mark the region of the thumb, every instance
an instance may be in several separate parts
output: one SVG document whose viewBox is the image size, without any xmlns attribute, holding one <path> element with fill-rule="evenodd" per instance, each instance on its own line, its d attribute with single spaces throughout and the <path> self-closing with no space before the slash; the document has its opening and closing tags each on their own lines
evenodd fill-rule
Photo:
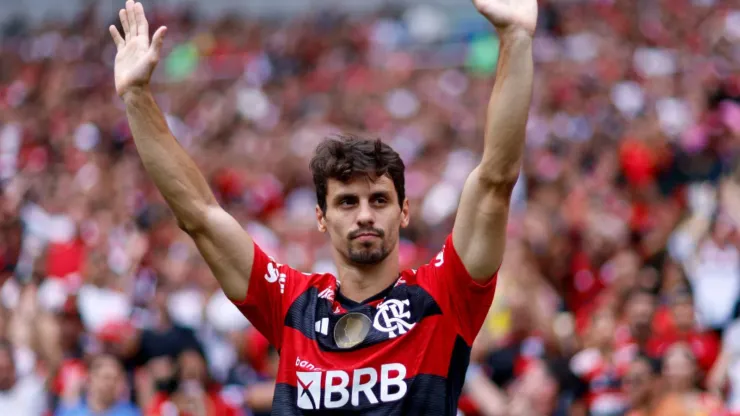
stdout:
<svg viewBox="0 0 740 416">
<path fill-rule="evenodd" d="M 153 36 L 152 41 L 150 48 L 156 57 L 159 58 L 162 47 L 165 34 L 166 34 L 167 28 L 166 26 L 162 26 L 155 32 Z"/>
</svg>

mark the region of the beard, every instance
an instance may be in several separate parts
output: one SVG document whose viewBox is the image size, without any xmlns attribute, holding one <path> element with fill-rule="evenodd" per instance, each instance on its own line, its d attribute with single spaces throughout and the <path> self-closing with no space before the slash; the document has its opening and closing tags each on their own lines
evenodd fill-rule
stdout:
<svg viewBox="0 0 740 416">
<path fill-rule="evenodd" d="M 383 261 L 387 257 L 389 253 L 384 244 L 380 244 L 382 246 L 374 248 L 370 247 L 358 249 L 357 248 L 349 247 L 348 256 L 351 262 L 360 265 L 375 265 Z"/>
<path fill-rule="evenodd" d="M 356 264 L 366 266 L 375 265 L 383 261 L 390 253 L 386 246 L 384 238 L 385 234 L 382 230 L 376 229 L 370 230 L 360 230 L 350 233 L 348 245 L 348 257 L 350 261 Z M 370 241 L 364 242 L 360 244 L 360 247 L 356 247 L 353 243 L 353 238 L 365 232 L 371 232 L 375 233 L 380 241 L 379 246 L 375 246 L 374 242 Z"/>
</svg>

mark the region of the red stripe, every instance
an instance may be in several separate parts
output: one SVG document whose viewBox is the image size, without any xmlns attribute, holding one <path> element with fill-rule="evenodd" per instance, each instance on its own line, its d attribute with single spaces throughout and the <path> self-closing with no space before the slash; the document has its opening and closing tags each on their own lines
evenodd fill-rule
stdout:
<svg viewBox="0 0 740 416">
<path fill-rule="evenodd" d="M 296 386 L 297 380 L 296 371 L 317 371 L 340 370 L 349 372 L 359 368 L 374 368 L 378 371 L 383 364 L 400 363 L 406 367 L 406 378 L 414 377 L 418 374 L 427 374 L 447 377 L 452 353 L 455 344 L 456 336 L 452 325 L 444 323 L 442 314 L 425 318 L 406 334 L 362 349 L 345 352 L 335 352 L 321 351 L 316 341 L 309 339 L 296 329 L 288 327 L 284 328 L 284 347 L 281 353 L 281 359 L 277 382 Z M 295 361 L 299 358 L 304 366 L 300 366 Z"/>
</svg>

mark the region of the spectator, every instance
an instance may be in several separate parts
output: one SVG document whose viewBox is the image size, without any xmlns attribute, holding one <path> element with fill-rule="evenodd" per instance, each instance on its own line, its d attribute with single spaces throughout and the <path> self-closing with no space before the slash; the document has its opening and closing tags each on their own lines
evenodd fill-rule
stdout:
<svg viewBox="0 0 740 416">
<path fill-rule="evenodd" d="M 188 349 L 195 349 L 202 352 L 202 347 L 193 330 L 174 323 L 170 315 L 167 302 L 169 298 L 170 291 L 165 285 L 161 284 L 157 288 L 152 303 L 152 313 L 148 327 L 140 331 L 133 331 L 129 337 L 124 338 L 122 355 L 129 359 L 129 364 L 134 367 L 147 364 L 152 360 L 162 357 L 167 357 L 174 360 L 184 351 Z M 112 334 L 119 337 L 123 334 L 119 331 Z M 114 337 L 110 340 L 115 343 L 118 339 Z"/>
<path fill-rule="evenodd" d="M 626 416 L 651 416 L 660 394 L 660 386 L 658 382 L 660 375 L 659 364 L 654 360 L 644 355 L 640 355 L 630 363 L 622 381 L 625 394 L 629 403 L 629 411 Z"/>
<path fill-rule="evenodd" d="M 173 411 L 183 414 L 188 414 L 208 416 L 235 416 L 240 414 L 236 407 L 227 403 L 221 395 L 221 388 L 208 377 L 206 362 L 200 351 L 191 349 L 186 349 L 179 355 L 177 363 L 165 377 L 156 381 L 158 385 L 167 386 L 158 391 L 149 404 L 143 406 L 148 410 L 144 413 L 148 416 L 165 416 Z"/>
<path fill-rule="evenodd" d="M 46 407 L 44 385 L 43 379 L 34 374 L 30 374 L 20 378 L 17 377 L 17 370 L 13 353 L 13 349 L 7 341 L 0 341 L 0 414 L 17 415 L 39 416 L 43 415 Z"/>
<path fill-rule="evenodd" d="M 688 407 L 725 398 L 731 411 L 740 412 L 738 301 L 740 290 L 740 186 L 728 176 L 740 151 L 739 5 L 731 0 L 611 1 L 539 1 L 541 22 L 534 41 L 536 79 L 522 172 L 514 193 L 505 262 L 500 272 L 494 306 L 475 346 L 460 408 L 465 415 L 518 414 L 606 414 L 626 411 L 680 416 Z M 0 415 L 36 415 L 64 405 L 65 393 L 78 392 L 73 407 L 88 404 L 93 390 L 80 387 L 81 380 L 94 380 L 85 363 L 105 352 L 124 362 L 126 391 L 143 413 L 159 398 L 181 403 L 222 402 L 251 414 L 270 414 L 276 354 L 232 306 L 142 170 L 121 107 L 112 90 L 111 45 L 99 34 L 108 25 L 99 19 L 98 2 L 87 2 L 91 7 L 68 22 L 12 22 L 0 39 L 0 339 L 9 341 L 0 351 Z M 412 226 L 402 231 L 400 246 L 404 267 L 417 267 L 438 250 L 451 225 L 462 180 L 480 156 L 480 110 L 486 106 L 496 67 L 497 40 L 456 4 L 450 13 L 437 13 L 444 2 L 380 11 L 358 20 L 341 14 L 347 1 L 327 12 L 296 16 L 283 22 L 249 15 L 209 16 L 173 4 L 156 9 L 153 26 L 168 25 L 169 32 L 153 88 L 174 134 L 199 165 L 220 201 L 268 253 L 302 271 L 332 272 L 325 239 L 315 231 L 314 198 L 307 166 L 312 149 L 324 137 L 341 130 L 372 132 L 393 145 L 405 159 Z M 184 351 L 204 351 L 210 381 L 179 385 L 178 362 L 193 370 L 203 363 Z M 642 384 L 648 365 L 640 353 L 665 362 L 664 375 Z"/>
<path fill-rule="evenodd" d="M 89 372 L 89 379 L 87 383 L 81 374 L 74 380 L 69 380 L 65 387 L 62 404 L 57 408 L 55 416 L 86 416 L 90 415 L 121 416 L 138 416 L 142 414 L 125 398 L 127 389 L 122 365 L 117 358 L 109 355 L 101 355 L 92 359 Z"/>
<path fill-rule="evenodd" d="M 710 392 L 714 393 L 718 397 L 722 397 L 724 392 L 728 392 L 727 406 L 729 411 L 734 413 L 740 412 L 740 367 L 738 367 L 738 360 L 740 357 L 740 321 L 736 319 L 723 334 L 721 351 L 707 379 L 707 386 Z"/>
<path fill-rule="evenodd" d="M 685 289 L 676 291 L 669 299 L 672 320 L 672 324 L 669 329 L 651 338 L 647 346 L 647 351 L 654 357 L 662 357 L 671 346 L 679 342 L 685 343 L 692 351 L 696 358 L 702 375 L 701 379 L 710 371 L 719 353 L 720 343 L 715 332 L 702 330 L 697 324 L 693 300 L 690 291 Z"/>
<path fill-rule="evenodd" d="M 718 215 L 712 222 L 708 235 L 701 240 L 696 250 L 695 256 L 688 264 L 688 276 L 695 294 L 697 311 L 701 324 L 712 329 L 721 330 L 731 321 L 740 297 L 740 252 L 733 241 L 736 232 L 735 227 L 726 215 Z"/>
<path fill-rule="evenodd" d="M 614 315 L 607 308 L 597 313 L 593 318 L 592 325 L 589 331 L 590 341 L 587 348 L 579 352 L 572 358 L 570 366 L 572 372 L 580 382 L 572 413 L 577 414 L 587 414 L 597 416 L 618 414 L 625 411 L 628 406 L 621 387 L 621 378 L 634 353 L 631 349 L 623 349 L 617 350 L 614 337 L 615 327 Z"/>
<path fill-rule="evenodd" d="M 679 416 L 696 414 L 697 413 L 714 415 L 723 410 L 724 406 L 719 398 L 710 393 L 701 391 L 697 386 L 699 378 L 698 367 L 694 356 L 690 348 L 681 342 L 670 347 L 665 355 L 662 368 L 667 394 L 656 407 L 656 414 L 660 416 L 674 415 Z"/>
<path fill-rule="evenodd" d="M 633 289 L 627 296 L 625 303 L 624 321 L 624 325 L 617 330 L 616 339 L 617 344 L 621 347 L 625 347 L 633 344 L 641 350 L 645 350 L 651 335 L 651 325 L 653 321 L 655 309 L 655 296 L 651 293 L 643 289 Z"/>
</svg>

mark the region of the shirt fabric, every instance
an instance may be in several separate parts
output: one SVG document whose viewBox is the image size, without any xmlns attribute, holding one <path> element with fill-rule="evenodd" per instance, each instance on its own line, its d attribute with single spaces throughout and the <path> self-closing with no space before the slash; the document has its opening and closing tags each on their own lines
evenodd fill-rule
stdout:
<svg viewBox="0 0 740 416">
<path fill-rule="evenodd" d="M 248 293 L 245 300 L 236 304 L 257 329 L 281 352 L 272 414 L 288 415 L 317 414 L 392 415 L 455 415 L 470 355 L 471 346 L 485 319 L 494 297 L 496 274 L 484 285 L 476 283 L 468 273 L 448 236 L 445 246 L 432 261 L 416 270 L 404 270 L 393 285 L 362 303 L 353 302 L 340 294 L 336 276 L 329 274 L 303 274 L 271 259 L 256 245 Z M 337 323 L 349 313 L 361 314 L 369 329 L 364 339 L 357 345 L 344 349 L 338 346 L 334 335 Z"/>
</svg>

